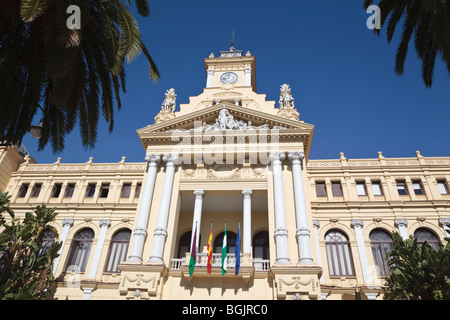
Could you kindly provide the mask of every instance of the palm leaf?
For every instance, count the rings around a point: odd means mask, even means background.
[[[48,0],[22,0],[22,3],[20,9],[20,14],[23,21],[23,22],[28,23],[26,22],[31,22],[39,16],[43,14],[45,11],[48,5]]]

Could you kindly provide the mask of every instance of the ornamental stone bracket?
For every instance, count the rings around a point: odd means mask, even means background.
[[[270,269],[274,281],[276,292],[276,299],[285,299],[318,300],[321,296],[319,280],[322,272],[322,268],[318,266],[274,266]]]
[[[168,272],[166,268],[162,265],[129,264],[125,263],[118,266],[121,271],[121,274],[119,288],[120,295],[125,295],[127,299],[159,299],[160,295],[159,285],[161,284],[161,280],[166,276]]]

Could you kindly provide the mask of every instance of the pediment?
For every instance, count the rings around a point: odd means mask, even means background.
[[[288,119],[273,115],[225,102],[216,105],[159,123],[136,130],[140,138],[149,138],[154,135],[160,136],[163,133],[171,134],[174,132],[189,132],[197,130],[204,131],[236,131],[249,129],[262,130],[260,129],[271,130],[275,129],[280,130],[293,130],[302,132],[306,134],[313,134],[314,126],[301,121]],[[224,114],[223,108],[230,117],[228,124],[221,121],[221,110]]]
[[[286,141],[288,145],[297,145],[290,142],[302,142],[306,157],[308,159],[314,130],[314,126],[298,120],[289,119],[257,110],[235,105],[231,103],[224,102],[219,104],[199,110],[177,117],[172,118],[168,120],[139,129],[137,133],[145,149],[160,150],[155,152],[165,152],[178,143],[180,137],[184,141],[187,136],[194,140],[200,136],[213,136],[226,134],[228,138],[230,135],[250,137],[251,136],[263,136],[270,137],[274,134],[280,139]],[[222,121],[225,115],[229,116],[229,122]]]

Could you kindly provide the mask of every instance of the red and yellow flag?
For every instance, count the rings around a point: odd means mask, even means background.
[[[212,255],[212,249],[213,245],[212,240],[213,232],[212,225],[212,221],[211,224],[211,230],[207,246],[208,255],[207,262],[207,269],[209,274],[211,274]]]

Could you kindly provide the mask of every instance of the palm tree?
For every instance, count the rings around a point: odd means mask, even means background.
[[[447,67],[447,71],[450,73],[450,0],[380,0],[378,5],[381,13],[381,25],[383,26],[389,16],[386,30],[388,43],[390,43],[398,24],[403,18],[401,39],[396,53],[395,64],[395,71],[397,75],[402,75],[404,71],[404,66],[410,41],[414,35],[414,41],[415,47],[418,57],[421,61],[422,71],[422,77],[426,87],[430,88],[432,84],[435,66],[436,58],[440,57]],[[373,0],[365,0],[364,7],[366,9],[373,4]],[[374,30],[379,36],[380,30]]]
[[[19,144],[28,131],[35,116],[42,114],[42,131],[39,140],[39,151],[43,149],[50,142],[54,153],[63,151],[65,135],[72,131],[78,121],[84,147],[91,147],[95,145],[100,110],[111,131],[113,130],[115,105],[121,109],[120,92],[126,92],[124,67],[125,61],[130,62],[142,52],[148,60],[150,78],[156,81],[159,77],[158,69],[142,40],[137,23],[129,9],[129,0],[124,4],[122,0],[3,0],[0,15],[0,141]],[[70,16],[66,11],[71,4],[80,7],[81,29],[69,29],[66,22]],[[137,12],[143,16],[149,16],[147,0],[136,0]]]

